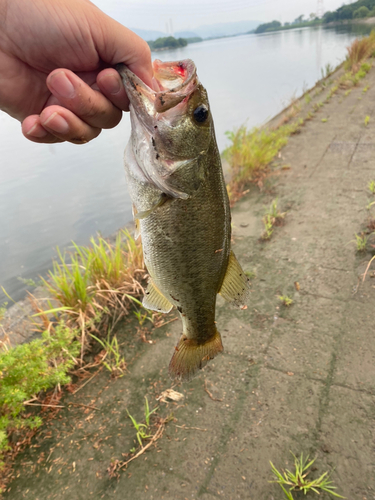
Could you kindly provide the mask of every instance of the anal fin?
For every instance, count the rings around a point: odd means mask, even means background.
[[[151,280],[148,285],[142,302],[143,306],[147,309],[156,311],[162,313],[167,313],[171,310],[173,306],[168,299],[164,297],[164,296],[157,288]]]
[[[208,361],[214,358],[218,353],[223,351],[223,347],[220,333],[216,330],[213,336],[209,338],[204,344],[198,344],[196,340],[187,338],[185,335],[182,335],[173,355],[169,365],[169,373],[172,378],[184,381],[188,381],[191,380],[198,370],[204,367]]]
[[[233,252],[231,251],[227,268],[223,283],[219,292],[222,297],[237,307],[243,306],[249,298],[249,281]]]

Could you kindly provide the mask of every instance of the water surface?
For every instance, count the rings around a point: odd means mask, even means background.
[[[127,192],[122,163],[123,151],[130,134],[129,116],[125,115],[119,126],[112,130],[104,131],[95,141],[83,146],[69,144],[41,145],[32,143],[23,138],[19,123],[0,111],[0,223],[0,283],[16,301],[24,294],[25,286],[18,278],[34,278],[50,269],[56,246],[68,249],[71,239],[80,244],[86,244],[91,236],[99,232],[105,237],[111,234],[131,220],[131,205]],[[197,43],[178,50],[159,52],[156,56],[166,60],[190,58],[196,62],[200,79],[208,91],[220,150],[226,146],[225,132],[246,122],[249,127],[261,124],[283,109],[292,97],[300,95],[304,89],[313,86],[321,76],[321,71],[328,63],[335,66],[344,59],[347,47],[359,31],[367,28],[344,26],[336,29],[305,28],[259,35],[246,35]],[[0,293],[0,303],[5,299]]]

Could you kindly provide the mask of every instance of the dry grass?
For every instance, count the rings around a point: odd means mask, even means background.
[[[370,35],[361,39],[357,39],[353,41],[351,45],[347,49],[348,53],[345,65],[345,68],[355,74],[359,69],[361,62],[368,58],[374,52],[375,48],[375,31],[372,31]]]

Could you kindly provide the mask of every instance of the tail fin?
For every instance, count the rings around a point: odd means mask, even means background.
[[[172,378],[187,381],[191,380],[198,370],[204,367],[208,361],[214,358],[218,353],[223,351],[223,347],[220,334],[216,329],[216,333],[203,344],[198,344],[195,339],[188,339],[186,336],[182,335],[173,355],[169,365],[169,373]]]

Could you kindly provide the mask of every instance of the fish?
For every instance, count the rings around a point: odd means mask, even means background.
[[[231,248],[231,212],[207,92],[199,80],[194,62],[189,59],[171,62],[153,61],[153,88],[149,87],[123,64],[117,66],[130,102],[131,135],[124,154],[125,173],[132,203],[137,237],[141,235],[144,260],[150,278],[143,300],[143,307],[166,314],[175,306],[182,320],[182,335],[173,353],[169,366],[169,374],[173,379],[188,381],[223,349],[221,336],[216,326],[215,315],[216,301],[218,293],[234,306],[241,308],[249,298],[249,281]]]

